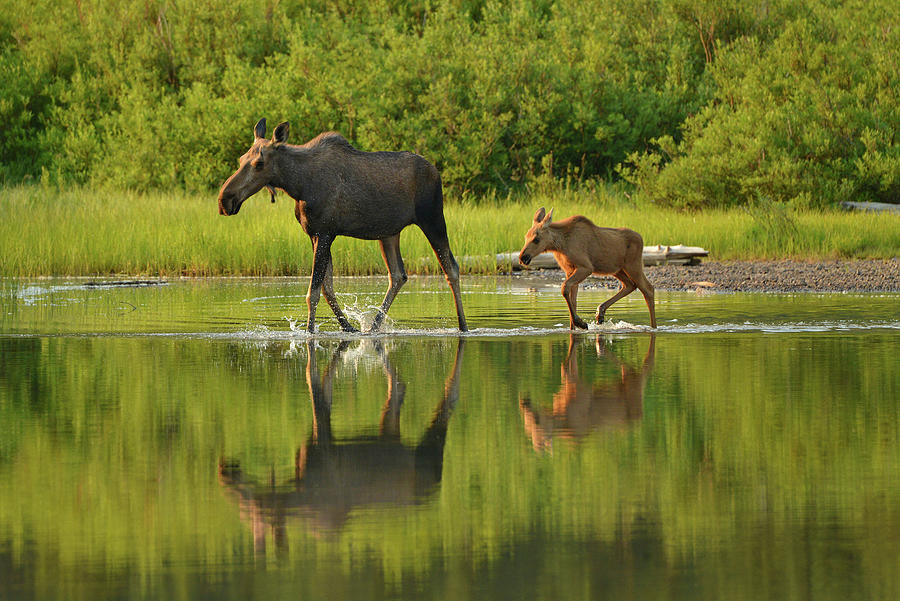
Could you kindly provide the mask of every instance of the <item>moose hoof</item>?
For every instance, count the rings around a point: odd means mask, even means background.
[[[604,323],[605,315],[602,313],[597,313],[595,317],[596,318],[596,322],[598,325]]]
[[[570,329],[576,329],[576,327],[582,329],[588,329],[588,325],[583,319],[579,318],[578,318],[571,324]]]
[[[345,324],[341,324],[341,330],[345,333],[358,333],[361,331],[348,323]]]

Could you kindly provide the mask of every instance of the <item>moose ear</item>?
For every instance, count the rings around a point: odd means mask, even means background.
[[[545,208],[541,207],[535,214],[533,218],[533,222],[537,223],[541,222],[544,218],[545,214]]]
[[[551,208],[544,221],[544,224],[548,224],[552,222],[553,208]]]
[[[277,144],[285,143],[288,138],[290,130],[289,122],[281,122],[275,129],[273,135],[273,142]]]
[[[266,132],[266,118],[261,118],[257,123],[254,128],[254,134],[256,139],[265,138]]]

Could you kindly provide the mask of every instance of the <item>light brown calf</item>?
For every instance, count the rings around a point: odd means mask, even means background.
[[[643,274],[643,238],[636,232],[626,228],[614,228],[598,227],[585,217],[578,215],[556,222],[552,222],[552,210],[547,214],[542,206],[534,216],[532,225],[525,236],[525,242],[518,259],[526,266],[537,255],[547,251],[552,252],[561,269],[565,272],[566,278],[562,286],[562,294],[567,303],[570,315],[570,328],[588,328],[587,323],[576,314],[576,300],[579,284],[590,275],[614,275],[622,284],[617,293],[598,307],[595,317],[598,323],[602,323],[607,309],[619,299],[638,289],[642,292],[649,310],[652,328],[657,328],[654,305],[654,288]]]

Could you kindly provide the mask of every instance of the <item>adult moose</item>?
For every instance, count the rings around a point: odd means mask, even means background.
[[[586,217],[578,215],[556,222],[552,222],[552,210],[547,214],[542,206],[534,215],[532,225],[525,236],[525,242],[518,259],[527,266],[535,256],[547,251],[552,252],[561,269],[565,272],[566,278],[562,286],[562,294],[567,303],[570,316],[570,329],[587,328],[587,323],[576,314],[576,301],[579,284],[591,274],[612,275],[622,283],[617,293],[598,307],[595,317],[598,324],[603,322],[606,310],[619,299],[638,289],[642,292],[650,314],[651,327],[656,328],[654,301],[654,289],[643,273],[643,239],[637,232],[626,228],[597,227]]]
[[[399,245],[401,230],[414,223],[424,232],[438,259],[453,293],[460,331],[467,331],[459,285],[459,267],[450,249],[444,217],[441,179],[437,169],[421,156],[408,152],[364,152],[356,149],[336,132],[323,133],[303,145],[287,145],[290,126],[286,121],[276,127],[270,140],[266,138],[266,121],[263,117],[254,127],[254,143],[240,159],[238,169],[222,186],[218,197],[220,215],[236,215],[243,202],[264,187],[282,189],[296,201],[295,216],[312,241],[314,260],[307,298],[308,313],[307,330],[314,333],[317,303],[323,292],[343,331],[355,331],[338,304],[333,290],[331,245],[337,236],[348,236],[362,239],[379,240],[383,257],[390,275],[390,284],[371,327],[374,332],[380,327],[396,295],[407,279]]]

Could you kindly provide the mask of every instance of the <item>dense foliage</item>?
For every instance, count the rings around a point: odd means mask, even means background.
[[[821,205],[849,198],[900,202],[899,12],[893,0],[837,2],[829,0],[615,0],[599,3],[576,0],[443,0],[402,2],[398,0],[236,0],[226,3],[198,0],[2,0],[0,32],[0,182],[40,179],[51,183],[104,184],[121,188],[210,190],[223,180],[248,144],[256,119],[291,120],[294,142],[303,142],[323,130],[337,129],[362,149],[412,149],[436,162],[454,193],[512,190],[538,177],[627,179],[649,200],[675,206],[711,206],[758,201],[798,201],[805,205]]]

